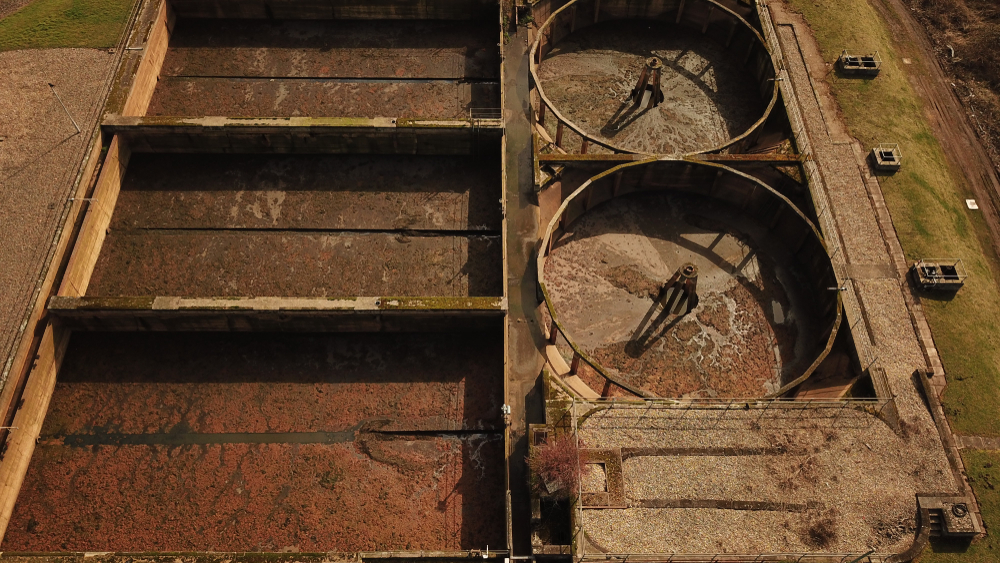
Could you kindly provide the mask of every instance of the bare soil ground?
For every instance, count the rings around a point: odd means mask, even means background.
[[[104,51],[85,49],[55,49],[48,50],[14,51],[0,53],[0,147],[0,265],[0,349],[0,372],[4,368],[46,262],[55,231],[70,203],[68,198],[93,127],[99,114],[104,83],[108,79],[113,56]],[[78,134],[48,85],[53,82],[70,113],[85,133]]]
[[[399,549],[452,550],[503,545],[504,483],[500,404],[503,400],[502,342],[499,333],[306,335],[232,334],[84,334],[75,335],[3,547],[11,551],[247,551],[260,550],[345,551]],[[484,433],[459,436],[448,432],[459,428],[482,429]]]
[[[927,31],[933,45],[931,52],[955,84],[955,92],[964,105],[969,118],[988,150],[995,166],[1000,167],[1000,57],[997,53],[997,46],[1000,42],[1000,6],[994,0],[897,0],[910,9]]]
[[[87,293],[94,296],[170,295],[175,296],[287,296],[291,297],[328,296],[495,296],[502,295],[502,250],[499,236],[415,236],[402,233],[361,233],[217,230],[167,230],[114,231],[105,241]]]
[[[723,46],[683,27],[635,20],[607,22],[588,27],[561,40],[545,58],[539,68],[539,76],[546,94],[560,112],[590,134],[628,150],[652,153],[684,153],[714,147],[742,133],[761,116],[764,106],[753,77],[732,60]],[[659,57],[664,65],[661,86],[665,99],[656,109],[635,108],[628,98],[648,57]],[[554,134],[556,119],[549,119],[547,124]]]
[[[134,154],[112,219],[111,230],[135,228],[382,229],[408,229],[453,231],[501,231],[499,155],[450,157],[394,155],[262,155]]]

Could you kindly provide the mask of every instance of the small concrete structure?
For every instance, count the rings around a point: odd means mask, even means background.
[[[914,283],[919,289],[928,290],[959,291],[968,275],[961,260],[950,259],[946,260],[928,260],[920,259],[911,268],[911,274]]]
[[[838,59],[838,66],[843,73],[847,75],[852,75],[873,77],[879,74],[882,63],[878,50],[871,54],[863,55],[852,55],[845,49]]]
[[[875,170],[885,172],[893,172],[898,171],[901,167],[901,160],[902,156],[898,144],[881,144],[872,149],[871,156],[873,165]]]

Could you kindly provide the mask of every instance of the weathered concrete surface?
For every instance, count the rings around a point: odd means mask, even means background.
[[[501,205],[500,156],[488,153],[479,157],[311,155],[306,156],[250,155],[136,154],[133,158],[112,220],[112,229],[145,228],[371,229],[483,230],[500,232],[502,217]]]
[[[285,21],[279,22],[246,20],[180,19],[171,37],[170,45],[160,76],[346,78],[441,79],[476,79],[497,80],[499,76],[499,49],[496,44],[496,22],[376,21]]]
[[[758,82],[742,65],[741,55],[692,30],[660,21],[620,20],[600,23],[581,30],[559,41],[543,59],[538,72],[546,95],[561,113],[591,135],[629,150],[648,153],[674,154],[711,148],[741,134],[763,115],[766,104],[760,97]],[[659,57],[663,64],[661,85],[665,100],[657,108],[634,107],[629,98],[647,58]],[[546,125],[555,139],[555,117],[546,120]],[[571,135],[574,144],[579,136]]]
[[[539,305],[534,260],[535,247],[538,236],[538,205],[533,190],[534,183],[529,115],[528,66],[528,29],[520,28],[505,47],[504,67],[506,140],[506,225],[508,313],[508,401],[512,408],[512,436],[518,437],[510,446],[510,482],[512,502],[513,555],[530,555],[530,507],[525,460],[527,453],[526,427],[530,423],[544,422],[543,397],[538,383],[543,361],[541,353],[544,339],[536,311]]]
[[[227,551],[279,550],[328,551],[483,548],[504,542],[502,440],[495,434],[425,437],[385,435],[377,432],[490,428],[501,422],[502,386],[502,335],[495,332],[375,335],[75,334],[32,465],[4,543],[6,550]]]
[[[358,233],[216,230],[199,231],[177,230],[133,231],[112,231],[101,252],[88,292],[92,296],[132,296],[155,295],[192,296],[423,296],[489,296],[502,294],[502,250],[498,236],[410,236],[400,233]]]
[[[217,116],[187,117],[155,116],[133,117],[109,114],[101,124],[105,136],[117,135],[133,152],[196,153],[314,154],[363,154],[476,155],[486,153],[498,145],[503,133],[501,119],[468,119],[430,120],[381,117],[371,118],[347,117],[299,117],[295,116],[246,118]]]
[[[0,164],[0,265],[0,355],[0,373],[4,372],[48,260],[56,232],[70,204],[68,200],[102,103],[102,88],[110,73],[113,56],[103,51],[87,49],[56,49],[6,52],[0,54]],[[70,113],[85,132],[79,135],[48,86],[49,81],[54,83]]]
[[[500,103],[497,85],[442,82],[350,82],[318,80],[202,78],[164,78],[159,82],[147,115],[182,116],[221,115],[237,117],[275,116],[352,117],[402,117],[440,119],[468,118],[470,108],[496,108]]]

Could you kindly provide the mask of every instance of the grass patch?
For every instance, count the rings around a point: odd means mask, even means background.
[[[1000,452],[972,451],[964,451],[963,458],[969,479],[975,489],[985,527],[989,530],[1000,530]],[[1000,559],[1000,543],[992,533],[981,541],[971,544],[967,541],[932,541],[929,547],[919,559],[919,563],[991,563]]]
[[[117,43],[129,13],[133,0],[38,0],[0,21],[0,51],[20,49],[77,47],[98,48],[112,47]]]
[[[1000,270],[981,212],[967,210],[963,200],[974,197],[961,185],[961,171],[950,170],[938,139],[934,137],[924,113],[922,102],[913,90],[903,68],[917,73],[923,67],[913,54],[914,64],[904,66],[898,53],[901,47],[912,53],[917,49],[896,42],[906,39],[894,36],[868,0],[844,0],[818,3],[813,0],[788,0],[789,4],[806,17],[818,41],[825,60],[833,63],[844,47],[856,52],[879,51],[884,61],[880,75],[873,80],[837,77],[832,71],[827,77],[852,135],[868,148],[885,141],[899,143],[903,156],[903,169],[893,176],[880,178],[880,184],[907,259],[961,257],[971,275],[964,288],[952,299],[934,295],[925,295],[924,308],[949,379],[943,402],[955,432],[967,434],[1000,435],[1000,327],[996,314],[1000,309],[1000,286],[997,274]]]

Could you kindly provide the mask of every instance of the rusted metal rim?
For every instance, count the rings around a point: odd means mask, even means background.
[[[651,157],[643,160],[621,164],[592,177],[586,181],[563,201],[547,226],[537,253],[536,260],[537,283],[542,293],[546,307],[555,325],[577,355],[587,364],[609,381],[641,397],[654,398],[658,396],[648,391],[632,385],[609,373],[580,348],[560,320],[544,280],[544,275],[549,245],[553,234],[570,203],[588,191],[597,181],[628,168],[652,164],[658,162],[681,162],[693,165],[710,167],[726,173],[734,174],[765,190],[780,200],[797,215],[807,226],[823,251],[832,273],[836,277],[829,251],[822,234],[813,222],[789,199],[766,184],[749,175],[722,164],[701,161],[691,158],[661,158]],[[808,379],[826,358],[833,346],[842,321],[843,299],[842,291],[835,291],[836,314],[824,347],[810,365],[799,375],[772,393],[754,399],[767,399],[779,397]],[[670,191],[669,187],[663,191]]]
[[[529,52],[529,72],[541,101],[559,120],[590,143],[601,146],[616,153],[637,154],[647,154],[640,151],[624,148],[591,135],[575,123],[564,116],[546,95],[537,71],[538,67],[537,54],[540,44],[546,30],[562,12],[576,5],[581,0],[572,0],[553,13],[538,30],[537,37]],[[717,146],[700,150],[670,155],[679,158],[692,155],[719,152],[743,140],[763,125],[770,116],[778,101],[779,89],[776,84],[772,89],[771,99],[760,118],[741,134]],[[763,36],[738,14],[714,0],[699,0],[713,5],[717,9],[724,11],[753,34],[760,46],[768,55],[775,78],[779,76],[779,68],[775,61],[774,54]]]

